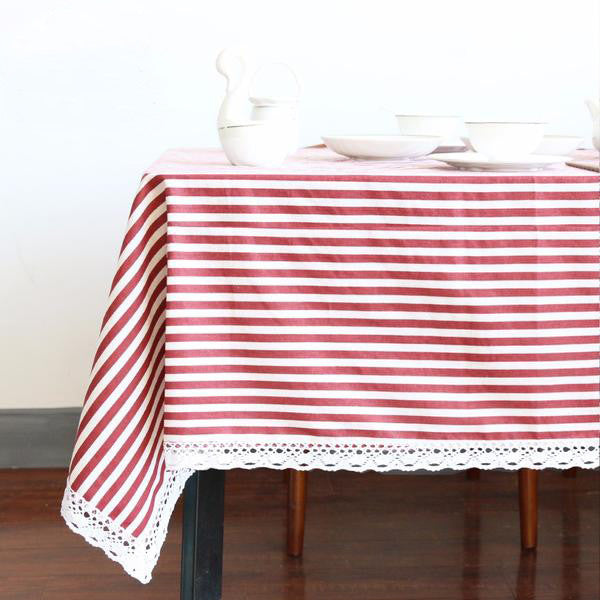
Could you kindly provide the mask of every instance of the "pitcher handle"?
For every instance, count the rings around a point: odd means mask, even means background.
[[[261,64],[255,71],[252,76],[250,84],[250,97],[253,97],[254,95],[251,88],[255,78],[258,73],[266,66],[278,65],[282,66],[288,70],[291,74],[294,80],[296,87],[296,93],[295,97],[298,98],[301,92],[301,84],[298,76],[294,69],[287,63],[282,61],[272,61],[265,63]]]

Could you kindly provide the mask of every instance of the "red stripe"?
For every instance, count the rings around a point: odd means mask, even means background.
[[[242,380],[220,381],[203,381],[165,382],[165,389],[235,389],[240,388],[302,390],[356,390],[405,393],[409,392],[446,393],[537,393],[535,394],[562,392],[598,392],[600,388],[600,383],[586,384],[579,383],[561,384],[512,385],[506,384],[497,385],[477,384],[462,385],[434,384],[386,384],[351,382],[290,382]]]
[[[497,272],[435,272],[360,270],[294,269],[231,268],[220,267],[216,268],[169,268],[169,277],[183,276],[192,277],[249,277],[264,278],[271,277],[333,279],[375,279],[431,281],[496,281],[533,280],[537,281],[587,279],[598,280],[600,274],[597,270],[571,271]]]
[[[467,264],[537,264],[570,263],[599,264],[600,258],[596,255],[567,255],[545,256],[533,255],[475,256],[443,256],[360,254],[324,254],[302,253],[268,253],[246,252],[191,252],[171,251],[167,253],[170,260],[261,261],[315,262],[366,263],[435,264]]]
[[[335,216],[340,215],[357,216],[374,215],[384,217],[388,216],[458,218],[473,218],[498,217],[502,218],[519,217],[529,217],[533,218],[562,216],[567,217],[586,216],[595,217],[600,216],[600,212],[597,206],[586,208],[577,207],[527,208],[461,208],[457,209],[437,208],[375,206],[371,207],[322,206],[314,205],[300,206],[296,205],[218,204],[201,204],[185,205],[169,204],[169,214],[284,214],[307,215],[324,215]],[[417,202],[421,198],[412,198]]]
[[[541,191],[537,190],[517,191],[504,190],[500,191],[467,191],[463,190],[455,191],[419,191],[347,189],[271,188],[245,187],[202,188],[166,187],[165,194],[169,197],[212,197],[227,198],[231,197],[302,198],[373,199],[384,200],[388,199],[418,201],[458,201],[463,200],[482,201],[505,200],[520,200],[531,201],[533,192],[536,200],[597,200],[598,196],[597,191]]]
[[[146,231],[137,245],[118,268],[113,280],[111,288],[111,293],[124,275],[144,251],[149,241],[156,232],[161,227],[166,223],[167,219],[166,211],[164,211],[149,225]],[[126,242],[129,242],[128,238],[132,238],[137,233],[136,229],[140,229],[146,222],[147,215],[143,214],[140,218],[139,222],[139,226],[135,226],[130,228],[126,237]],[[126,245],[124,241],[124,246],[120,255],[125,251]],[[160,239],[161,245],[165,243],[164,239]],[[148,209],[153,208],[150,205]],[[153,247],[157,245],[156,241]],[[161,238],[165,238],[164,234]]]
[[[314,374],[318,375],[335,374],[342,374],[356,376],[380,375],[385,376],[461,377],[510,378],[541,377],[592,376],[600,374],[600,368],[581,367],[536,369],[508,369],[428,368],[424,367],[410,368],[369,367],[351,366],[277,366],[244,364],[238,365],[209,365],[174,365],[166,367],[165,374],[226,373],[250,374],[257,373],[284,374]]]
[[[500,354],[496,352],[490,353],[435,352],[381,351],[309,350],[258,350],[246,348],[241,349],[231,348],[220,348],[212,349],[203,348],[199,349],[168,349],[164,355],[169,359],[203,357],[242,357],[265,358],[319,358],[352,359],[424,360],[428,361],[441,360],[447,361],[502,362],[560,361],[570,361],[599,360],[599,352],[583,352],[537,353],[533,354],[521,353]]]
[[[82,432],[95,415],[103,402],[92,405],[91,409],[86,411],[80,422],[78,432],[78,440],[82,443],[72,457],[72,466],[77,464],[106,427],[110,424],[119,410],[131,396],[139,383],[150,372],[148,379],[154,374],[154,370],[150,370],[154,353],[157,349],[163,333],[159,330],[149,345],[146,357],[136,373],[122,393],[117,397],[113,398],[108,410],[84,439],[81,441]],[[89,461],[93,468],[99,460],[99,457],[95,454]],[[116,378],[107,387],[112,388],[120,382],[115,382]],[[83,481],[78,478],[73,483],[78,487]],[[160,349],[159,355],[162,355],[164,348]],[[158,368],[155,360],[154,368]]]
[[[357,318],[281,318],[272,316],[270,317],[171,317],[166,319],[166,327],[187,326],[252,326],[256,327],[265,326],[302,326],[311,327],[318,326],[341,327],[383,327],[476,330],[480,331],[513,329],[518,330],[536,329],[540,330],[560,328],[597,328],[599,324],[598,319],[519,321],[493,321],[487,322],[434,320],[426,319],[379,319]]]
[[[157,297],[165,290],[166,278],[166,272],[156,286],[149,298],[147,296],[149,290],[154,283],[156,278],[166,265],[166,259],[164,256],[155,266],[148,275],[140,292],[129,307],[110,329],[104,335],[99,342],[93,363],[95,366],[101,356],[109,345],[124,328],[134,314],[142,304],[145,304],[145,308],[136,324],[125,339],[131,341],[146,320],[151,309]],[[118,358],[127,346],[124,340],[115,350],[109,359],[114,362],[113,357]],[[95,376],[90,383],[86,396],[87,398],[97,382]]]
[[[106,311],[102,324],[102,329],[115,312],[126,300],[130,295],[137,284],[141,281],[148,266],[151,262],[156,254],[160,253],[164,250],[165,244],[164,237],[155,242],[151,248],[147,251],[143,260],[138,270],[135,274],[115,297]],[[164,258],[162,255],[159,260]]]
[[[254,285],[229,283],[231,284],[200,284],[196,285],[184,284],[167,284],[167,294],[182,293],[196,294],[213,293],[227,293],[231,294],[240,293],[269,294],[286,293],[301,294],[373,295],[399,295],[466,298],[475,297],[506,297],[517,296],[521,297],[568,296],[598,296],[598,289],[594,287],[523,288],[510,288],[501,287],[493,289],[461,288],[463,289],[395,286],[338,286],[316,285]]]
[[[332,430],[291,427],[199,427],[189,428],[165,427],[165,436],[229,434],[234,435],[299,435],[315,437],[333,437],[337,438],[350,437],[359,437],[389,439],[465,440],[474,440],[478,441],[491,440],[510,440],[569,439],[597,439],[600,431],[596,429],[578,431],[538,432],[487,432],[483,431],[471,432],[434,432],[412,431],[380,431],[349,429],[336,429]],[[291,439],[289,443],[294,443]]]
[[[388,335],[322,334],[284,334],[226,333],[204,334],[166,333],[167,343],[180,342],[230,341],[239,342],[288,342],[293,343],[302,342],[367,343],[424,344],[429,344],[469,346],[480,346],[494,348],[498,346],[534,346],[580,344],[598,344],[600,340],[600,335],[588,336],[554,336],[515,338],[474,338],[450,336]]]
[[[146,333],[133,353],[113,378],[89,406],[86,398],[85,411],[79,424],[79,431],[81,432],[93,415],[113,393],[122,380],[126,377],[133,366],[146,350],[150,342],[150,338],[157,323],[163,318],[164,310],[164,300],[159,306],[150,324]],[[131,386],[137,383],[143,374],[142,371],[138,371],[126,390],[131,390]],[[159,327],[152,344],[152,348],[160,340],[163,333],[163,328]],[[144,364],[149,358],[149,353]]]
[[[161,435],[158,435],[152,447],[152,453],[149,458],[153,466],[150,476],[144,489],[138,500],[127,516],[121,521],[121,527],[128,528],[141,511],[143,504],[147,501],[151,489],[154,488],[150,504],[152,506],[157,489],[162,482],[162,478],[164,474],[163,460],[163,452],[160,448],[154,457],[153,455],[160,444]],[[116,509],[110,515],[112,519],[116,519],[121,513],[126,504],[130,501],[134,491],[137,491],[148,471],[150,464],[145,466],[136,478],[135,483],[127,494],[129,497],[123,501],[123,507]]]
[[[167,241],[171,243],[192,244],[228,244],[232,246],[244,244],[297,245],[380,247],[457,248],[520,248],[525,247],[536,248],[540,247],[565,248],[581,247],[598,248],[598,239],[549,240],[541,239],[469,240],[409,239],[343,238],[312,237],[310,238],[277,236],[243,236],[199,235],[167,235]],[[515,227],[507,226],[507,231],[515,231]],[[592,231],[597,231],[597,225],[592,225]],[[563,226],[559,229],[564,232],[567,228]],[[535,230],[541,231],[536,225]],[[329,228],[334,229],[330,223]]]
[[[143,532],[147,525],[154,510],[158,494],[163,491],[163,487],[166,470],[163,457],[161,455],[160,468],[160,475],[151,496],[151,500],[146,515],[142,519],[137,529],[132,533],[136,538]]]
[[[462,224],[458,226],[454,225],[413,224],[397,223],[393,224],[352,222],[353,223],[333,223],[329,221],[317,222],[311,221],[277,222],[265,222],[221,221],[217,220],[203,221],[173,221],[169,223],[170,231],[177,227],[184,228],[209,228],[213,227],[246,228],[277,229],[311,229],[340,230],[388,230],[398,232],[414,232],[418,231],[439,232],[461,232],[465,233],[484,232],[504,232],[508,233],[525,232],[595,232],[598,228],[596,224],[528,225],[522,223],[506,225],[478,225]]]
[[[102,445],[86,463],[85,467],[81,470],[73,484],[79,488],[104,457],[112,450],[116,452],[110,461],[86,491],[85,497],[89,500],[94,496],[105,481],[116,469],[136,441],[143,426],[149,419],[151,423],[162,417],[158,409],[161,403],[157,398],[157,393],[164,381],[164,373],[162,369],[163,352],[160,352],[150,371],[146,385],[129,410],[120,421],[111,425],[111,433]],[[113,484],[97,502],[98,509],[102,510],[128,477],[139,458],[149,437],[145,436],[140,442],[140,447]],[[130,435],[117,446],[115,445],[125,428],[129,426],[142,406],[144,409],[136,420],[137,422]],[[97,437],[109,425],[106,420],[103,427],[98,427],[95,435],[90,435],[86,441],[87,449],[96,441]],[[160,374],[152,390],[151,383],[158,370]]]

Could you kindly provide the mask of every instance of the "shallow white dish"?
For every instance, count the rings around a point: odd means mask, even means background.
[[[441,138],[437,136],[425,136],[417,135],[413,136],[385,135],[343,135],[339,136],[322,136],[322,140],[331,151],[350,158],[365,159],[413,159],[422,157],[432,152],[439,145]]]
[[[543,137],[546,124],[539,122],[485,122],[465,122],[471,147],[477,152],[500,159],[528,155],[534,152],[541,142]]]
[[[530,171],[543,169],[552,165],[561,164],[571,158],[566,156],[534,155],[534,154],[511,158],[493,158],[480,154],[472,152],[466,152],[464,153],[441,153],[431,154],[428,158],[440,161],[460,170],[493,171]]]
[[[584,139],[578,136],[549,135],[545,135],[533,154],[537,155],[544,154],[542,155],[564,156],[572,153],[584,143]],[[460,137],[467,150],[475,152],[468,137]]]
[[[551,135],[547,135],[543,137],[542,141],[536,149],[535,154],[552,155],[566,155],[570,154],[579,148],[584,142],[584,138],[577,136]]]
[[[400,134],[405,135],[428,135],[441,136],[446,143],[455,136],[462,120],[456,116],[428,115],[414,115],[396,114],[395,116]]]

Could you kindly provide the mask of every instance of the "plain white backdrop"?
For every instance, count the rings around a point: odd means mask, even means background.
[[[458,114],[466,118],[548,120],[553,133],[592,135],[583,100],[598,95],[600,70],[600,9],[598,0],[432,0],[424,1],[278,0],[142,0],[0,0],[0,55],[1,273],[0,408],[69,406],[80,405],[130,204],[143,169],[168,147],[218,145],[214,122],[225,84],[213,66],[219,49],[234,43],[254,48],[259,58],[289,61],[302,78],[301,143],[315,143],[327,132],[394,132],[393,109],[407,113]],[[275,69],[260,78],[261,92],[285,92],[291,83]]]

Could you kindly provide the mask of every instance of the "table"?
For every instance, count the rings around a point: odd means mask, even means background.
[[[219,150],[170,150],[145,173],[133,204],[93,364],[62,507],[67,524],[141,581],[148,582],[161,549],[172,508],[191,475],[203,471],[187,484],[186,511],[211,513],[207,546],[196,559],[205,565],[217,556],[223,470],[234,468],[387,470],[598,467],[600,412],[598,370],[599,176],[567,166],[534,173],[460,173],[435,162],[365,162],[342,159],[319,147],[301,151],[279,169],[233,168]],[[198,477],[209,482],[213,500],[197,491]]]

